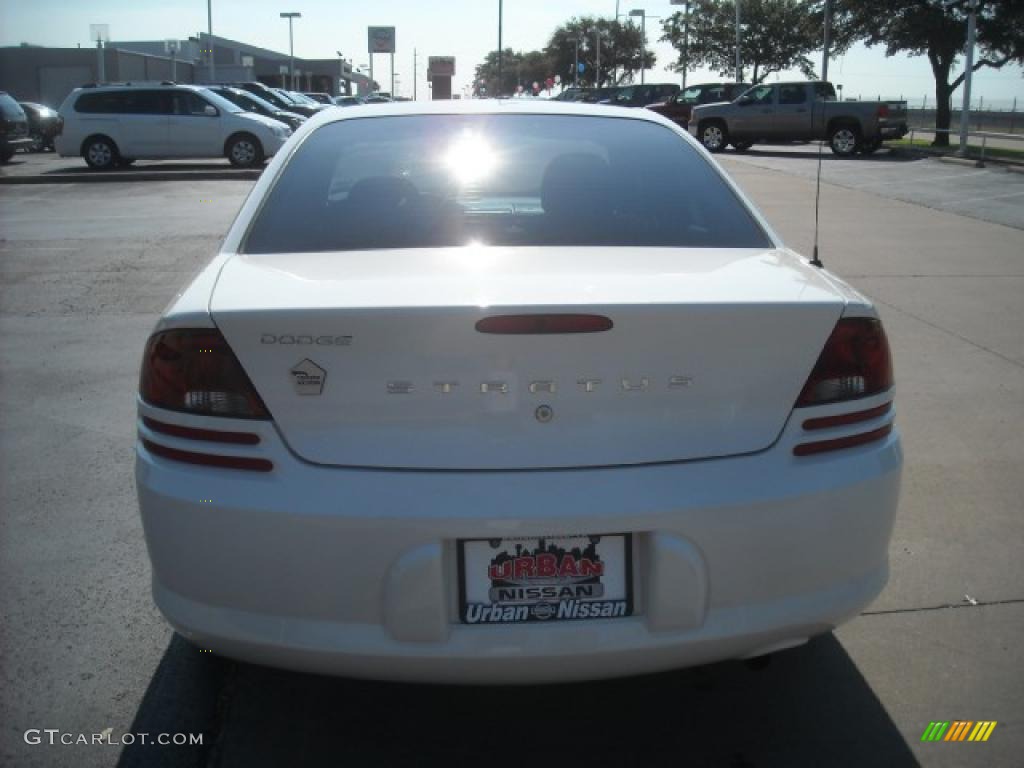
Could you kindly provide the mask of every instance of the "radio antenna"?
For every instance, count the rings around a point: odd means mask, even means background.
[[[816,177],[815,204],[814,229],[814,236],[812,257],[809,264],[819,268],[823,268],[823,264],[819,257],[819,249],[818,245],[819,235],[819,216],[822,160],[823,140],[819,138],[818,145],[817,172]],[[812,125],[817,125],[814,121],[814,110],[817,103],[823,96],[814,98],[811,105],[812,117]]]

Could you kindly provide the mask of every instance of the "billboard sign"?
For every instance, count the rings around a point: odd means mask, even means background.
[[[448,56],[430,56],[428,59],[428,77],[451,77],[455,75],[455,58]]]
[[[381,53],[394,53],[396,49],[395,44],[395,27],[388,27],[372,26],[368,28],[368,51],[370,54]]]

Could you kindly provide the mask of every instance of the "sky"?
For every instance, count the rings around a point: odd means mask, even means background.
[[[456,56],[455,92],[462,91],[471,81],[474,69],[488,51],[497,48],[498,0],[213,0],[213,34],[284,52],[288,49],[287,21],[278,17],[281,11],[300,11],[303,18],[295,20],[295,56],[310,58],[333,58],[339,50],[357,66],[369,63],[366,28],[370,25],[396,26],[397,48],[395,66],[398,95],[413,95],[414,50],[418,54],[417,89],[419,99],[427,98],[426,56]],[[107,23],[113,40],[154,40],[191,37],[207,28],[207,0],[0,0],[0,45],[32,44],[59,47],[90,46],[89,24]],[[933,79],[926,57],[886,57],[883,49],[859,46],[830,62],[829,79],[842,84],[844,97],[905,98],[914,106],[934,101]],[[617,0],[504,0],[503,44],[516,50],[542,49],[553,29],[575,15],[615,16]],[[1009,109],[1015,97],[1024,111],[1024,76],[1020,67],[1006,67],[997,71],[984,69],[975,74],[971,102]],[[643,7],[648,15],[648,38],[659,59],[654,69],[647,71],[646,82],[678,82],[679,75],[665,69],[677,57],[669,44],[658,42],[660,20],[676,10],[668,0],[621,0],[621,12]],[[390,85],[389,55],[377,54],[374,61],[374,77],[386,90]],[[688,83],[721,80],[716,73],[700,70],[689,74]],[[780,77],[801,78],[795,71]],[[957,105],[962,97],[958,90],[953,99]]]

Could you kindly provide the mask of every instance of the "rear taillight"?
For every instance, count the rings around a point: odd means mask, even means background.
[[[878,108],[877,113],[878,118],[888,118],[890,114],[889,106],[886,104],[881,104]]]
[[[829,338],[796,403],[796,407],[816,406],[866,397],[884,392],[893,386],[893,372],[890,350],[884,330],[878,319],[857,317],[840,319]]]
[[[202,415],[249,419],[270,419],[270,414],[235,355],[220,332],[215,329],[182,329],[155,333],[146,344],[140,380],[140,394],[147,403],[160,408]]]

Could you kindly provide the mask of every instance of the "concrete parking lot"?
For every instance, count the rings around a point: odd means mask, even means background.
[[[135,503],[132,469],[136,378],[143,342],[161,308],[213,252],[249,188],[249,180],[0,187],[0,598],[0,765],[136,766],[419,765],[438,759],[453,765],[574,762],[591,766],[1019,765],[1024,749],[1024,565],[1022,560],[1024,472],[1024,220],[1014,187],[955,208],[969,181],[986,194],[998,183],[956,166],[898,161],[881,154],[867,161],[825,161],[820,255],[827,266],[877,300],[895,352],[898,418],[906,454],[903,497],[891,549],[891,584],[865,613],[830,636],[778,655],[765,670],[729,663],[659,676],[592,684],[521,689],[412,686],[320,678],[236,664],[202,653],[173,635],[149,600],[149,567]],[[814,191],[808,148],[722,156],[723,163],[793,247],[810,252]],[[29,746],[22,736],[30,727],[76,733],[203,733],[201,747]],[[920,743],[930,720],[998,720],[987,743]],[[1011,186],[1024,179],[1002,172]]]

